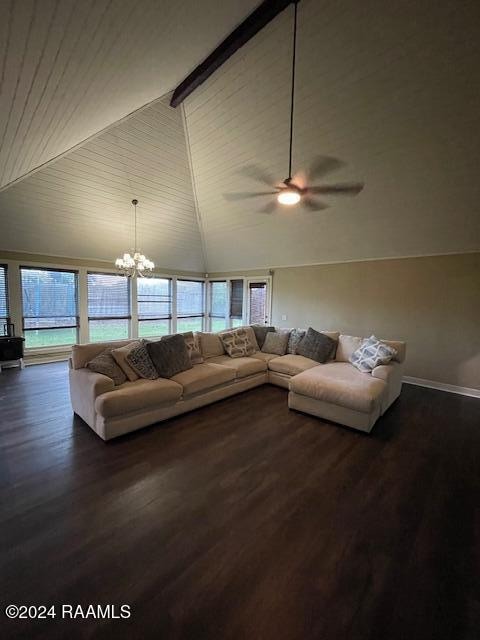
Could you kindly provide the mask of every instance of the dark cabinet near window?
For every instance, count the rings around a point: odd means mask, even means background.
[[[0,369],[2,362],[19,361],[21,365],[23,365],[24,347],[24,337],[7,337],[0,337]]]

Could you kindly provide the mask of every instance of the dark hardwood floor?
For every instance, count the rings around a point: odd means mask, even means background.
[[[66,364],[60,363],[0,373],[0,522],[1,638],[70,638],[308,640],[377,640],[478,639],[480,635],[480,400],[405,385],[402,396],[368,436],[288,410],[286,391],[269,385],[105,444],[70,411]],[[131,605],[131,618],[126,620],[8,620],[2,612],[9,603],[20,605],[102,604]]]

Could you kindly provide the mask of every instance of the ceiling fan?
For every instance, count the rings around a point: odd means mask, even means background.
[[[254,197],[270,195],[277,196],[260,211],[264,213],[271,213],[276,209],[278,204],[290,206],[300,203],[313,212],[325,209],[329,205],[311,196],[318,195],[357,195],[363,188],[363,183],[349,183],[315,186],[308,183],[332,171],[344,166],[344,163],[330,156],[317,156],[310,170],[306,179],[299,175],[292,176],[292,161],[295,87],[297,25],[297,6],[299,0],[294,0],[294,17],[291,96],[290,117],[289,160],[288,177],[279,184],[258,166],[254,165],[249,165],[240,171],[243,175],[268,185],[273,190],[260,192],[224,193],[225,199],[232,201],[242,200]]]

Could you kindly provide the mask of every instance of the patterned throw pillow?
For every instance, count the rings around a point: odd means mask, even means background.
[[[296,354],[296,349],[299,343],[305,335],[306,331],[298,329],[292,329],[290,333],[287,349],[287,354]]]
[[[285,331],[276,331],[272,332],[268,332],[261,350],[262,352],[267,353],[275,354],[280,356],[285,355],[287,349],[290,333],[291,332]]]
[[[397,350],[381,341],[373,335],[369,338],[364,340],[360,347],[350,356],[350,362],[358,369],[362,372],[369,373],[377,366],[387,364],[397,355]]]
[[[272,326],[258,325],[255,324],[251,326],[255,334],[255,335],[259,349],[261,350],[265,340],[267,333],[275,331],[275,327]]]
[[[336,341],[322,333],[315,330],[311,327],[309,327],[304,337],[298,344],[296,350],[296,354],[303,356],[321,363],[325,363],[332,358],[336,348]]]
[[[204,359],[201,353],[200,348],[199,340],[197,335],[190,331],[181,334],[184,338],[191,361],[192,365],[204,363]]]
[[[146,346],[148,353],[159,376],[163,378],[169,378],[181,372],[192,368],[193,367],[184,337],[180,334],[170,336],[166,336],[159,341],[148,342]]]
[[[132,349],[126,357],[127,362],[138,375],[139,377],[152,380],[158,378],[159,376],[148,353],[146,346],[146,341],[142,340],[138,346]]]
[[[127,381],[127,378],[124,372],[116,362],[111,353],[112,349],[106,349],[85,365],[91,371],[105,375],[114,381],[115,386],[121,385]]]
[[[235,358],[250,356],[256,351],[255,347],[250,340],[248,333],[244,328],[240,328],[223,332],[219,335],[225,350],[230,357]]]

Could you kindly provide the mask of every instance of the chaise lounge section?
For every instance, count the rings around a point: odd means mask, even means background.
[[[288,404],[290,408],[366,432],[370,431],[377,420],[401,393],[406,344],[398,341],[384,341],[396,348],[395,360],[386,365],[379,365],[371,373],[362,373],[347,360],[363,339],[334,332],[323,332],[337,342],[336,357],[324,364],[297,354],[276,355],[257,350],[250,356],[232,358],[224,352],[220,334],[199,333],[199,343],[204,362],[171,377],[152,380],[141,379],[116,386],[111,378],[87,369],[86,364],[105,350],[128,345],[132,340],[103,343],[92,343],[73,346],[69,364],[70,393],[73,410],[105,441],[267,383],[289,389]]]

